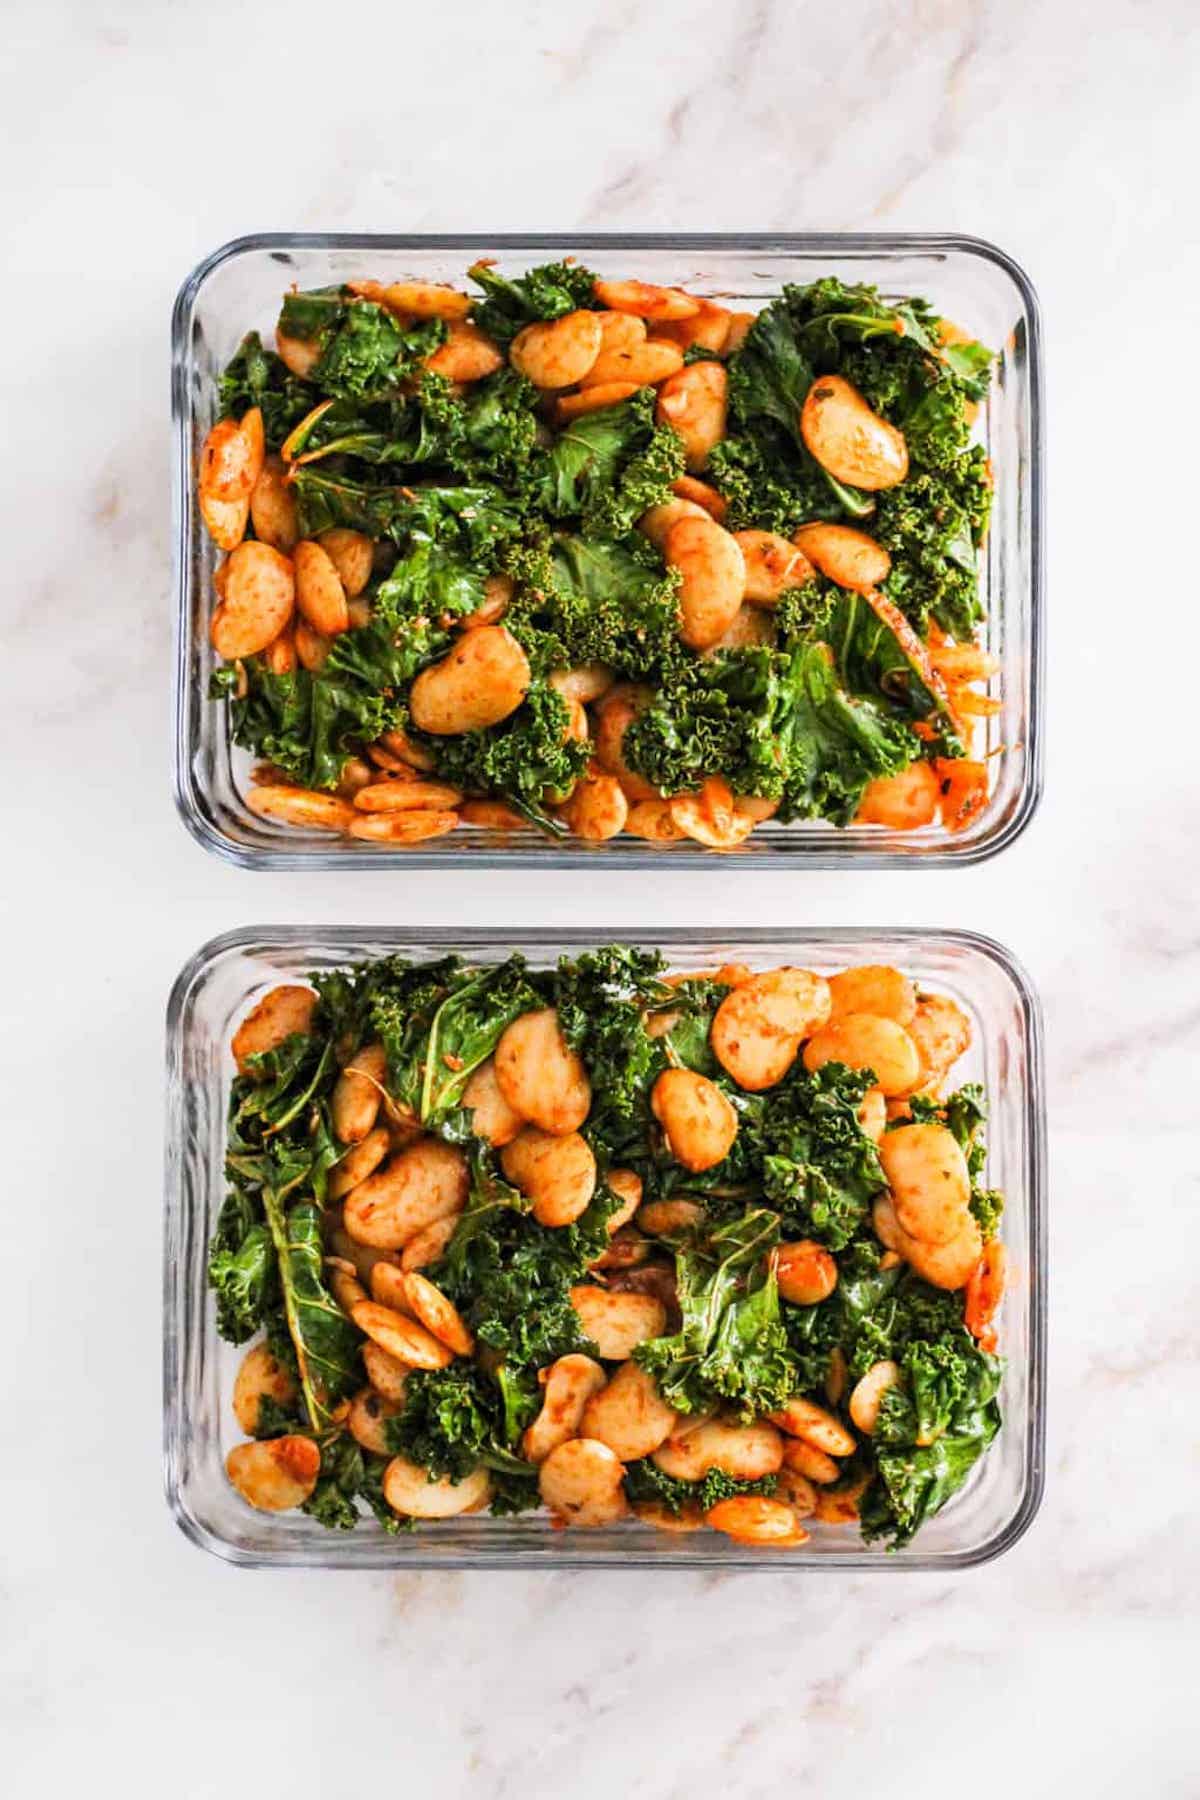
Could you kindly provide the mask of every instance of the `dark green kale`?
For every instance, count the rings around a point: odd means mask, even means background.
[[[627,731],[623,750],[631,766],[668,793],[696,788],[707,774],[723,774],[736,793],[753,793],[780,800],[780,819],[828,817],[843,825],[853,818],[866,785],[873,777],[900,772],[920,753],[920,741],[891,702],[851,695],[841,686],[830,648],[818,639],[800,644],[788,654],[757,647],[714,653],[665,677],[652,703]]]
[[[495,1174],[490,1152],[476,1152],[471,1194],[454,1238],[430,1276],[458,1307],[479,1341],[503,1356],[510,1371],[521,1373],[546,1366],[559,1356],[575,1351],[595,1352],[569,1300],[570,1288],[585,1280],[589,1268],[607,1245],[606,1222],[618,1200],[602,1188],[580,1219],[570,1226],[549,1229],[529,1216],[528,1201]]]
[[[957,636],[969,639],[982,615],[977,594],[978,551],[986,533],[991,494],[984,451],[970,447],[967,407],[985,393],[992,354],[979,345],[939,346],[937,317],[924,301],[888,302],[873,288],[830,279],[791,288],[761,313],[730,365],[731,434],[713,452],[709,472],[728,500],[730,528],[760,527],[788,534],[808,518],[871,520],[867,529],[893,556],[893,569],[883,589],[922,631],[931,617]],[[904,431],[913,471],[901,485],[872,496],[838,482],[809,455],[799,431],[800,410],[813,378],[835,371],[852,383],[872,407]]]
[[[517,1448],[522,1430],[536,1416],[541,1404],[540,1390],[532,1376],[519,1386],[511,1376],[487,1375],[477,1365],[457,1363],[439,1371],[414,1371],[407,1381],[403,1412],[386,1423],[385,1432],[391,1450],[427,1470],[431,1478],[464,1479],[482,1463],[488,1470],[492,1488],[492,1512],[508,1515],[540,1505],[536,1468],[519,1457]]]
[[[978,1349],[964,1331],[959,1339],[910,1342],[901,1361],[902,1381],[884,1395],[874,1436],[877,1476],[862,1511],[863,1536],[889,1535],[894,1546],[900,1546],[960,1488],[1000,1427],[997,1395],[1003,1371],[1001,1360]]]
[[[859,1109],[874,1077],[832,1062],[811,1073],[796,1064],[789,1076],[768,1094],[762,1120],[764,1191],[779,1211],[785,1234],[812,1238],[835,1251],[842,1250],[861,1232],[873,1201],[887,1186],[876,1147],[859,1122]]]
[[[250,332],[244,339],[220,378],[218,390],[220,415],[240,417],[255,405],[262,410],[266,447],[276,452],[294,428],[319,401],[319,392],[292,374],[278,355],[264,349],[258,332]]]
[[[462,1094],[474,1070],[491,1055],[504,1031],[519,1015],[540,1006],[540,997],[529,982],[524,958],[516,954],[503,963],[478,972],[450,992],[433,1015],[422,1059],[424,1070],[417,1109],[422,1124],[429,1130],[443,1129],[448,1114],[460,1106]]]
[[[779,1222],[775,1213],[762,1209],[750,1211],[676,1249],[676,1283],[682,1320],[679,1332],[640,1344],[633,1354],[640,1365],[653,1375],[664,1398],[679,1411],[689,1413],[715,1406],[728,1407],[749,1420],[780,1407],[795,1389],[795,1368],[783,1325],[771,1251],[779,1241]]]
[[[237,670],[224,667],[213,674],[213,691],[231,695],[231,726],[234,742],[253,750],[286,772],[307,788],[331,789],[337,785],[347,758],[405,719],[405,704],[401,697],[416,673],[448,643],[448,634],[426,623],[410,623],[399,638],[378,623],[338,636],[321,670],[314,672],[302,669],[275,675],[254,658],[244,664],[245,693],[236,695]]]
[[[536,674],[600,661],[628,675],[647,675],[682,662],[689,656],[678,639],[678,573],[665,570],[655,550],[636,532],[617,540],[565,533],[527,542],[508,551],[505,565],[518,584],[504,623],[524,648]]]
[[[808,630],[830,646],[841,681],[848,692],[883,704],[907,722],[925,721],[937,735],[936,747],[941,754],[963,754],[956,726],[938,692],[921,644],[889,607],[871,603],[865,596],[825,587],[829,610],[818,626],[814,618]],[[809,603],[813,615],[818,603],[814,596]]]
[[[436,774],[471,794],[498,794],[533,823],[559,836],[566,829],[545,810],[566,798],[589,762],[589,746],[568,734],[569,710],[558,692],[540,680],[533,681],[520,708],[499,726],[426,742],[436,757]]]
[[[973,445],[944,470],[914,471],[904,483],[880,494],[872,533],[892,556],[892,569],[882,589],[918,628],[925,632],[931,619],[962,641],[970,641],[984,615],[978,592],[978,553],[986,535],[991,506],[991,483],[985,451]]]
[[[407,327],[381,305],[339,288],[286,295],[277,327],[283,335],[319,345],[321,354],[311,373],[311,384],[340,400],[373,401],[395,393],[418,375],[425,361],[447,338],[445,321],[429,319]]]
[[[655,391],[645,387],[626,401],[571,420],[561,431],[540,465],[534,497],[541,510],[552,519],[581,518],[581,530],[587,537],[626,538],[644,511],[671,498],[671,483],[684,472],[684,442],[671,427],[655,424]]]
[[[663,1505],[676,1517],[693,1506],[705,1513],[724,1499],[746,1495],[773,1495],[777,1477],[769,1476],[754,1480],[740,1480],[715,1467],[699,1480],[691,1481],[669,1476],[648,1458],[630,1463],[627,1467],[624,1482],[626,1494],[631,1503],[653,1503]]]
[[[649,1120],[649,1089],[667,1063],[660,1040],[650,1037],[645,1024],[646,1011],[666,1010],[675,1004],[675,991],[661,979],[667,962],[661,953],[615,944],[602,950],[560,959],[553,993],[561,1028],[569,1045],[581,1056],[589,1072],[593,1099],[586,1130],[589,1140],[614,1158],[635,1143],[643,1147]]]
[[[382,1480],[388,1459],[365,1452],[347,1432],[341,1432],[319,1439],[321,1462],[317,1485],[302,1510],[327,1529],[353,1530],[361,1520],[360,1501],[369,1508],[385,1532],[393,1536],[409,1527],[410,1522],[396,1517],[384,1498]]]
[[[469,987],[475,976],[460,958],[452,955],[421,964],[410,964],[393,958],[385,979],[374,984],[367,1006],[372,1036],[383,1044],[387,1058],[389,1091],[413,1117],[419,1114],[425,1088],[428,1051],[433,1024],[449,997]]]
[[[223,1204],[210,1245],[206,1272],[216,1300],[217,1328],[221,1337],[235,1344],[244,1342],[260,1327],[278,1292],[277,1268],[271,1236],[264,1223],[254,1215],[245,1193],[232,1189]]]
[[[231,1093],[226,1170],[230,1191],[217,1228],[215,1261],[209,1275],[218,1295],[218,1323],[241,1341],[259,1321],[268,1325],[268,1340],[296,1373],[308,1423],[318,1433],[328,1425],[335,1406],[362,1380],[358,1332],[334,1302],[324,1283],[321,1214],[329,1168],[341,1153],[328,1122],[328,1100],[337,1072],[331,1041],[295,1033],[271,1051],[249,1058],[247,1072],[236,1079]],[[254,1286],[234,1285],[225,1252],[238,1235],[239,1261],[255,1267]],[[286,1343],[280,1343],[280,1314],[286,1327]],[[270,1249],[261,1243],[261,1231],[268,1233]]]
[[[490,262],[481,259],[468,270],[468,277],[483,290],[485,298],[472,308],[473,321],[496,341],[506,346],[527,323],[556,319],[572,311],[597,306],[593,291],[596,277],[587,268],[566,260],[533,268],[520,278],[507,278],[497,273]]]
[[[360,1333],[336,1303],[322,1280],[324,1252],[319,1209],[309,1201],[302,1201],[285,1214],[281,1199],[270,1186],[262,1193],[268,1222],[275,1245],[287,1323],[295,1351],[307,1416],[314,1431],[326,1428],[337,1402],[349,1394],[364,1381],[359,1351]]]

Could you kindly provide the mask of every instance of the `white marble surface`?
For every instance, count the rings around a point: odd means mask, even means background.
[[[9,0],[0,73],[5,331],[3,731],[7,857],[0,1088],[6,1111],[6,1302],[1,1310],[0,1784],[9,1795],[344,1795],[376,1783],[440,1795],[854,1795],[1196,1795],[1196,1084],[1200,990],[1192,574],[1187,539],[1199,256],[1193,232],[1200,30],[1192,0],[794,4],[698,0],[245,6]],[[205,250],[247,229],[955,227],[999,240],[1030,268],[1045,303],[1049,352],[1051,668],[1047,799],[1033,828],[1001,861],[958,875],[714,877],[670,886],[673,919],[964,923],[1006,938],[1031,967],[1046,999],[1053,1136],[1050,1454],[1042,1517],[1008,1559],[968,1577],[277,1576],[237,1573],[197,1554],[170,1524],[160,1493],[159,1257],[162,1007],[174,970],[203,937],[247,919],[645,924],[660,908],[635,877],[252,878],[205,859],[174,819],[168,792],[167,311],[180,278]]]

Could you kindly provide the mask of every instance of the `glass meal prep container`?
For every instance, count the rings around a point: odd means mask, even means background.
[[[981,240],[949,234],[448,237],[335,234],[261,234],[228,243],[201,262],[179,290],[172,325],[173,480],[175,563],[175,796],[183,820],[202,846],[241,866],[285,869],[453,865],[464,860],[483,866],[693,867],[713,854],[689,840],[654,845],[625,835],[598,845],[531,832],[503,834],[470,825],[410,849],[368,844],[260,820],[244,804],[253,757],[230,743],[227,706],[206,698],[215,659],[208,636],[217,554],[195,504],[195,474],[201,445],[216,415],[217,378],[248,329],[258,328],[269,344],[283,293],[369,276],[389,281],[410,277],[461,284],[471,261],[490,253],[507,274],[569,254],[608,277],[635,276],[757,310],[784,287],[828,274],[878,285],[886,295],[920,294],[998,352],[994,381],[976,427],[995,470],[994,507],[980,572],[985,647],[998,657],[999,713],[982,723],[993,788],[987,806],[957,835],[936,824],[908,832],[865,824],[838,829],[824,821],[761,824],[738,853],[758,867],[886,867],[924,861],[974,863],[1010,844],[1029,820],[1040,796],[1042,748],[1042,497],[1041,338],[1036,295],[1023,272],[1004,252]]]
[[[593,931],[469,931],[290,926],[243,928],[203,945],[181,971],[170,997],[167,1024],[167,1132],[164,1267],[164,1444],[167,1499],[189,1540],[238,1565],[400,1569],[604,1567],[955,1570],[985,1563],[1013,1545],[1037,1514],[1043,1485],[1045,1349],[1045,1131],[1040,1014],[1029,980],[1009,953],[991,940],[967,932],[900,929],[665,930],[643,935]],[[300,1512],[274,1515],[251,1510],[227,1482],[223,1460],[241,1436],[231,1409],[232,1378],[245,1350],[219,1340],[205,1270],[208,1239],[224,1195],[225,1118],[234,1066],[229,1044],[234,1024],[267,987],[353,961],[394,953],[418,960],[457,951],[469,962],[495,963],[517,949],[536,967],[629,936],[662,949],[673,967],[701,971],[735,960],[763,968],[789,963],[828,972],[855,962],[892,962],[959,1002],[971,1016],[974,1042],[955,1079],[983,1081],[990,1109],[986,1182],[1007,1194],[1002,1230],[1009,1256],[1009,1285],[999,1320],[1004,1425],[962,1491],[900,1551],[862,1543],[855,1528],[806,1523],[812,1538],[800,1551],[749,1550],[715,1531],[675,1535],[630,1520],[600,1530],[555,1530],[545,1514],[459,1516],[391,1537],[369,1518],[350,1532],[332,1532]]]

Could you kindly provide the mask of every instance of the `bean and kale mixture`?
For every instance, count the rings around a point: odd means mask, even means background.
[[[790,1547],[838,1526],[902,1546],[958,1491],[1000,1427],[995,1316],[1003,1292],[1002,1196],[985,1186],[984,1094],[949,1079],[972,1034],[960,1007],[887,966],[858,966],[827,977],[799,968],[671,974],[659,953],[616,944],[535,971],[518,954],[494,966],[383,958],[270,990],[236,1030],[224,1199],[207,1262],[220,1336],[250,1346],[233,1385],[233,1410],[246,1439],[228,1454],[228,1478],[249,1505],[275,1512],[298,1506],[329,1528],[349,1529],[371,1513],[389,1533],[484,1508],[504,1515],[542,1507],[562,1526],[613,1526],[630,1515],[666,1530],[718,1529],[742,1544]]]
[[[228,699],[234,740],[260,758],[247,802],[262,818],[399,847],[470,825],[605,840],[621,833],[733,849],[765,818],[961,829],[986,805],[989,778],[971,739],[999,701],[982,691],[996,665],[980,646],[979,558],[988,523],[992,477],[971,425],[989,384],[993,354],[918,298],[895,300],[831,277],[791,287],[756,314],[642,281],[607,281],[569,260],[510,279],[484,260],[467,271],[472,293],[425,282],[358,282],[284,297],[273,350],[250,332],[220,379],[220,415],[200,455],[198,507],[225,559],[216,572],[214,696]]]

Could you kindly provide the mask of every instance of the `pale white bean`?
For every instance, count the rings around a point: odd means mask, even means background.
[[[880,1160],[891,1191],[892,1202],[898,1222],[907,1235],[930,1244],[947,1244],[959,1236],[969,1209],[971,1182],[965,1156],[953,1133],[944,1125],[933,1121],[900,1126],[885,1133],[879,1147]]]
[[[377,1127],[349,1149],[329,1171],[327,1190],[330,1200],[340,1200],[374,1172],[384,1161],[390,1149],[390,1136],[385,1128]]]
[[[387,1075],[387,1058],[382,1043],[371,1043],[360,1048],[343,1070],[335,1084],[330,1103],[331,1117],[335,1134],[343,1144],[353,1145],[362,1141],[374,1128]]]
[[[577,1132],[553,1134],[529,1125],[501,1150],[501,1166],[507,1178],[532,1200],[533,1217],[544,1226],[557,1229],[570,1224],[586,1210],[596,1186],[596,1162],[590,1146]]]
[[[838,480],[867,491],[877,491],[895,487],[907,477],[909,463],[907,444],[902,432],[873,410],[855,386],[837,374],[821,375],[812,383],[800,412],[800,429],[805,445],[816,460]]]
[[[495,1049],[495,1073],[504,1099],[522,1117],[545,1132],[560,1136],[577,1130],[586,1118],[591,1104],[591,1086],[583,1062],[563,1037],[555,1008],[543,1008],[522,1015],[506,1028]]]
[[[774,607],[784,592],[803,586],[814,578],[814,569],[798,545],[779,534],[764,530],[747,529],[734,534],[744,557],[746,572],[745,599],[756,606]]]
[[[885,1096],[889,1098],[911,1092],[919,1079],[920,1065],[916,1046],[908,1032],[892,1019],[859,1013],[849,1013],[833,1017],[808,1040],[803,1053],[804,1066],[812,1072],[830,1061],[845,1064],[848,1068],[871,1071]]]
[[[226,1457],[226,1473],[232,1485],[244,1500],[256,1509],[271,1512],[286,1511],[301,1505],[312,1495],[320,1470],[320,1450],[309,1437],[292,1435],[236,1446]]]
[[[468,1187],[467,1163],[459,1149],[427,1138],[399,1152],[347,1196],[344,1209],[344,1225],[349,1236],[358,1242],[382,1249],[400,1249],[420,1231],[441,1218],[460,1212],[465,1205]]]
[[[346,594],[332,558],[320,544],[312,540],[302,538],[292,553],[297,608],[312,627],[326,637],[336,636],[350,628]]]
[[[672,1156],[691,1172],[701,1172],[720,1163],[732,1147],[738,1131],[737,1114],[727,1096],[707,1077],[686,1069],[669,1069],[657,1078],[651,1097],[652,1110],[663,1127]]]
[[[628,1359],[637,1345],[662,1335],[666,1325],[666,1309],[660,1300],[651,1294],[616,1291],[589,1284],[582,1284],[570,1288],[570,1301],[585,1335],[595,1346],[600,1357],[606,1361],[623,1361]]]
[[[815,522],[800,527],[794,535],[794,540],[817,570],[839,586],[854,591],[864,591],[876,588],[885,580],[891,569],[891,555],[870,536],[853,528],[833,523]]]
[[[363,1362],[372,1388],[386,1400],[399,1406],[404,1401],[407,1378],[411,1371],[410,1366],[399,1358],[393,1356],[376,1343],[368,1342],[362,1346]]]
[[[521,1453],[526,1461],[539,1465],[556,1448],[579,1434],[580,1421],[590,1398],[605,1385],[605,1370],[593,1359],[577,1352],[559,1358],[545,1371],[542,1408],[538,1416],[522,1435]]]
[[[428,1370],[446,1367],[453,1359],[453,1352],[417,1321],[375,1301],[364,1301],[357,1304],[352,1310],[351,1316],[355,1324],[376,1344],[397,1360],[416,1368]]]
[[[458,1482],[446,1477],[431,1479],[424,1467],[397,1456],[390,1461],[384,1471],[382,1484],[385,1499],[390,1508],[400,1516],[422,1519],[442,1519],[480,1510],[487,1504],[491,1494],[491,1481],[486,1467],[479,1465]]]
[[[605,1444],[582,1438],[575,1438],[553,1449],[542,1463],[539,1474],[539,1490],[545,1506],[564,1524],[581,1527],[597,1527],[617,1522],[628,1513],[628,1505],[623,1488],[624,1466]]]
[[[696,1427],[673,1435],[653,1455],[652,1461],[665,1473],[680,1480],[699,1480],[713,1469],[719,1469],[737,1479],[756,1480],[779,1471],[783,1457],[783,1443],[779,1432],[771,1423],[764,1421],[742,1424],[721,1418],[713,1418]]]
[[[829,986],[823,977],[800,968],[780,968],[762,973],[734,988],[722,1001],[713,1020],[710,1037],[714,1054],[733,1079],[747,1091],[761,1091],[778,1083],[792,1066],[803,1039],[819,1029],[830,1016],[831,1000]]]
[[[258,1430],[260,1402],[267,1397],[281,1406],[287,1406],[296,1396],[295,1383],[289,1371],[283,1366],[264,1343],[258,1343],[247,1352],[240,1365],[235,1379],[232,1398],[233,1411],[240,1427],[250,1437]]]
[[[866,1435],[872,1435],[875,1430],[881,1405],[885,1394],[900,1381],[901,1373],[898,1364],[888,1358],[873,1364],[859,1380],[851,1392],[847,1408],[855,1426]]]
[[[247,657],[266,649],[290,621],[295,606],[295,584],[292,562],[268,544],[252,540],[240,542],[232,549],[224,569],[224,596],[211,616],[210,637],[216,654],[229,661]]]
[[[693,649],[703,649],[715,643],[731,625],[741,606],[745,587],[746,571],[742,551],[733,536],[705,514],[700,517],[683,517],[670,528],[662,551],[667,565],[680,571],[681,583],[679,592],[680,636]]]
[[[601,351],[602,331],[595,311],[577,310],[552,321],[537,321],[525,327],[512,341],[508,355],[514,368],[540,388],[553,390],[571,386],[583,380],[595,364]]]
[[[376,1455],[388,1455],[389,1449],[385,1428],[388,1419],[398,1416],[403,1405],[389,1400],[368,1387],[354,1397],[347,1419],[347,1428],[362,1448]]]
[[[916,993],[913,981],[900,970],[889,965],[856,965],[828,977],[833,1016],[849,1013],[863,1013],[892,1019],[905,1028],[910,1027],[916,1011]]]
[[[247,1058],[275,1049],[293,1034],[310,1034],[318,997],[311,988],[283,984],[271,989],[252,1009],[233,1036],[231,1048],[240,1073],[248,1073]]]
[[[490,727],[505,719],[520,706],[530,685],[531,673],[525,652],[503,625],[475,627],[462,633],[446,657],[420,672],[410,688],[409,701],[412,719],[417,728],[436,736],[450,736]]]
[[[500,1087],[493,1058],[489,1057],[472,1072],[463,1094],[463,1107],[472,1112],[472,1130],[495,1148],[501,1148],[515,1138],[525,1122],[523,1116],[508,1104]]]
[[[674,429],[683,440],[687,468],[695,473],[705,468],[711,451],[726,434],[727,400],[727,373],[721,364],[705,360],[686,366],[664,380],[658,390],[656,418]]]
[[[854,1450],[855,1442],[853,1436],[832,1413],[801,1396],[793,1396],[782,1409],[769,1415],[772,1423],[791,1436],[801,1439],[830,1456],[847,1456]]]
[[[643,1458],[659,1448],[671,1433],[677,1421],[676,1411],[663,1400],[653,1376],[630,1359],[621,1364],[601,1391],[594,1393],[586,1403],[579,1428],[582,1436],[604,1442],[623,1462]]]

